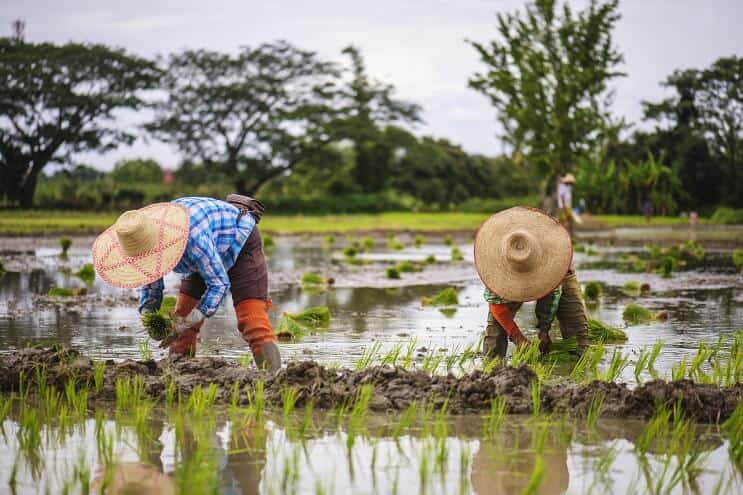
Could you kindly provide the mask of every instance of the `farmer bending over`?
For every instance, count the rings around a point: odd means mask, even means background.
[[[123,213],[112,226],[97,238],[93,245],[93,259],[96,270],[103,280],[114,286],[125,288],[141,287],[139,313],[158,311],[161,305],[164,287],[163,276],[172,270],[183,275],[173,317],[174,330],[159,346],[168,347],[171,354],[191,355],[195,353],[198,334],[205,320],[216,312],[229,288],[235,308],[238,329],[250,347],[257,365],[274,371],[281,367],[281,358],[267,313],[269,307],[267,270],[259,231],[256,225],[263,211],[261,203],[245,196],[229,195],[226,202],[210,198],[186,197],[167,203],[159,203]]]
[[[527,341],[513,318],[524,301],[536,300],[537,329],[541,352],[548,352],[551,341],[548,333],[555,315],[559,321],[563,339],[575,337],[581,352],[588,346],[587,320],[577,279],[571,267],[572,259],[572,243],[567,231],[556,219],[538,210],[525,207],[516,207],[495,214],[483,223],[475,239],[475,262],[477,270],[486,287],[484,296],[489,305],[488,322],[483,343],[483,352],[489,357],[505,358],[509,339],[518,345]]]

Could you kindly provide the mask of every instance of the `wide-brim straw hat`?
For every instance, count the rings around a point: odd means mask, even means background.
[[[483,283],[496,295],[507,300],[517,302],[536,300],[548,294],[560,284],[571,266],[573,253],[571,238],[566,229],[554,218],[536,209],[521,206],[504,210],[489,217],[480,227],[475,238],[474,253],[476,269]]]
[[[190,218],[188,210],[185,206],[174,203],[156,203],[140,209],[124,212],[115,223],[96,239],[92,248],[92,256],[96,272],[106,282],[117,287],[128,288],[140,287],[158,280],[173,269],[183,255],[189,236]]]
[[[569,183],[571,184],[575,183],[575,178],[573,174],[569,173],[562,177],[561,182],[565,183]]]

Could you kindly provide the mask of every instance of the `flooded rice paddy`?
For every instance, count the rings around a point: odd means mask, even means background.
[[[410,384],[397,391],[388,382],[407,379],[403,371],[378,384],[361,369],[392,362],[414,372],[452,373],[454,381],[488,365],[477,353],[487,313],[467,238],[454,239],[465,260],[452,262],[452,245],[431,236],[415,248],[412,237],[401,236],[402,250],[380,237],[372,249],[357,256],[364,264],[350,264],[342,252],[351,239],[277,237],[269,255],[274,325],[283,313],[327,305],[332,315],[330,325],[280,346],[285,362],[315,361],[334,378],[344,367],[360,370],[337,379],[346,389],[324,403],[311,393],[323,387],[291,381],[292,374],[305,375],[316,369],[292,367],[275,378],[245,369],[236,396],[223,378],[211,393],[208,376],[199,384],[165,380],[170,374],[126,360],[161,359],[166,355],[148,342],[136,312],[136,292],[112,289],[96,279],[90,286],[72,274],[89,260],[90,238],[75,238],[67,258],[61,258],[57,239],[1,239],[0,257],[7,271],[0,282],[0,359],[8,361],[29,346],[64,345],[91,359],[87,389],[79,379],[65,389],[70,377],[39,387],[38,368],[27,369],[24,386],[6,380],[0,404],[0,492],[47,493],[117,492],[127,479],[139,482],[134,493],[666,493],[740,493],[743,410],[740,405],[741,385],[730,389],[723,419],[694,421],[674,409],[673,401],[624,416],[616,412],[638,397],[658,397],[644,383],[655,377],[670,379],[683,363],[693,363],[702,342],[726,356],[743,322],[743,275],[732,266],[730,247],[707,247],[703,263],[665,278],[657,273],[626,273],[626,262],[647,252],[636,240],[597,245],[575,255],[578,280],[601,282],[602,296],[588,307],[592,317],[623,329],[629,338],[621,344],[607,344],[597,370],[609,369],[615,349],[627,359],[614,380],[628,385],[620,391],[585,385],[581,393],[592,399],[575,411],[552,404],[569,381],[570,367],[557,366],[548,373],[541,398],[528,385],[516,392],[510,377],[500,395],[515,402],[509,405],[495,401],[464,408],[462,382],[455,381],[457,394],[428,401],[417,397]],[[248,364],[248,349],[236,330],[230,301],[203,328],[198,353],[202,359]],[[668,315],[668,319],[626,327],[621,314],[631,302]],[[446,286],[457,288],[460,304],[447,312],[420,303]],[[384,270],[401,261],[422,262],[433,255],[437,262],[390,280]],[[658,341],[664,342],[652,369],[635,376],[635,363]],[[306,290],[299,281],[310,270],[334,281],[323,290]],[[529,336],[534,334],[533,304],[526,304],[516,319]],[[50,287],[86,288],[88,294],[71,298],[46,297]],[[624,286],[629,281],[651,285],[645,296],[628,295]],[[158,380],[143,382],[141,391],[132,380],[138,374],[158,373]],[[94,367],[109,360],[98,391]],[[177,277],[166,278],[166,294],[177,292]],[[714,374],[712,359],[699,364],[705,377]],[[183,363],[176,363],[176,376],[188,376]],[[516,408],[517,396],[527,406]]]

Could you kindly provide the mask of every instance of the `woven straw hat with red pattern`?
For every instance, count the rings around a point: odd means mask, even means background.
[[[115,223],[96,239],[92,248],[92,256],[96,272],[106,282],[117,287],[128,288],[140,287],[158,280],[173,269],[182,257],[188,240],[190,219],[188,209],[182,205],[174,203],[156,203],[143,208],[124,212]]]

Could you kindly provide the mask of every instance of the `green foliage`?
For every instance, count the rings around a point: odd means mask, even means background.
[[[114,169],[110,172],[109,177],[115,182],[122,184],[135,184],[139,183],[154,184],[162,183],[163,179],[163,171],[161,167],[155,160],[138,158],[138,159],[121,160],[114,165]]]
[[[422,297],[422,304],[425,306],[429,305],[434,306],[456,306],[459,304],[458,291],[453,287],[449,287],[442,290],[432,297]]]
[[[578,157],[590,150],[616,126],[609,118],[610,97],[607,83],[622,74],[615,69],[624,60],[613,43],[612,32],[619,18],[617,0],[593,3],[585,10],[575,13],[569,3],[559,7],[558,2],[537,2],[527,4],[523,11],[498,15],[497,22],[498,37],[487,43],[469,42],[477,51],[486,70],[471,77],[469,85],[489,98],[496,109],[506,141],[524,154],[528,161],[537,165],[551,187],[556,176],[569,170]]]
[[[0,126],[0,140],[3,144],[0,156],[0,198],[27,208],[31,207],[35,189],[40,172],[49,162],[68,163],[75,153],[98,150],[103,151],[111,150],[120,144],[133,142],[135,136],[114,124],[114,116],[119,110],[140,108],[144,103],[139,95],[141,91],[153,88],[158,82],[160,74],[153,62],[98,44],[69,43],[62,45],[47,43],[34,43],[6,38],[0,38],[0,110],[5,118]]]
[[[60,241],[61,252],[62,256],[67,256],[69,248],[70,248],[72,244],[72,240],[70,238],[66,237],[61,237],[59,243]]]
[[[737,224],[743,224],[743,208],[739,209],[735,209],[726,207],[718,207],[710,218],[710,223],[715,224],[730,224],[728,225]]]
[[[86,263],[74,274],[82,280],[87,284],[91,284],[95,279],[95,271],[94,266],[90,263]]]
[[[601,283],[597,282],[587,282],[584,291],[585,297],[590,300],[594,301],[599,299],[603,292],[603,287]]]

